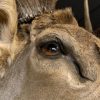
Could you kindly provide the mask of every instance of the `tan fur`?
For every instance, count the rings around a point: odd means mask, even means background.
[[[20,35],[20,31],[17,35],[16,32],[17,34],[17,13],[15,0],[1,0],[0,3],[0,50],[2,55],[0,55],[0,69],[3,73],[2,68],[5,69],[4,71],[6,70],[7,66],[10,66],[14,60],[16,56],[23,48],[26,43],[27,45],[27,41],[25,40],[28,40],[23,38],[25,38],[24,35]]]
[[[16,5],[14,0],[8,0],[10,1],[6,0],[1,0],[0,3],[0,27],[2,24],[3,25],[1,29],[1,26],[0,28],[1,30],[1,34],[0,32],[1,36],[1,39],[4,41],[6,41],[6,39],[10,39],[8,41],[12,39],[14,35],[15,32],[16,34],[17,28],[17,16],[16,9]]]
[[[0,70],[0,78],[1,76],[0,83],[0,100],[56,100],[99,100],[100,98],[100,43],[100,39],[96,37],[87,31],[82,28],[78,26],[77,22],[70,9],[68,8],[69,9],[55,11],[53,12],[44,14],[34,19],[31,24],[25,25],[26,24],[19,26],[16,34],[17,21],[13,17],[9,16],[13,19],[9,22],[7,27],[4,23],[5,28],[3,31],[6,30],[10,30],[11,27],[13,29],[10,32],[11,37],[9,38],[8,36],[9,43],[4,43],[5,41],[8,42],[5,39],[1,41],[0,48]],[[64,51],[62,54],[62,49],[58,51],[60,53],[58,57],[56,58],[52,58],[45,56],[45,52],[42,52],[41,47],[39,48],[40,44],[48,41],[52,41],[52,39],[54,40],[55,39],[60,40],[60,44]],[[6,14],[10,16],[11,11],[16,13],[16,9],[12,9],[14,8],[13,2],[15,4],[13,0],[12,1],[12,2],[5,0],[1,0],[2,6],[5,2],[9,2],[9,7],[10,5],[11,9],[6,9],[9,13]],[[10,26],[13,24],[9,24],[13,22],[14,26]],[[0,19],[0,24],[2,24],[2,22]],[[17,16],[15,13],[15,17],[17,18]],[[2,30],[0,32],[2,35]],[[6,18],[9,19],[9,17]],[[2,15],[1,18],[2,20]],[[4,22],[6,21],[5,19]],[[16,22],[13,21],[15,20]]]
[[[39,19],[37,16],[32,23],[32,28],[35,28],[39,30],[37,31],[40,31],[44,29],[45,28],[52,26],[52,24],[69,24],[78,26],[78,24],[75,18],[75,16],[74,18],[72,12],[71,8],[68,8],[64,10],[58,10],[55,12],[50,13],[48,14],[49,13],[40,16]],[[38,33],[36,31],[31,33],[34,34],[34,35]]]
[[[78,24],[75,18],[73,17],[72,10],[71,8],[67,8],[64,10],[59,10],[55,12],[52,14],[52,18],[55,22],[56,23],[65,24],[78,25]]]
[[[2,59],[0,63],[0,66],[3,66],[5,69],[5,65],[7,67],[9,64],[6,63],[9,57],[10,57],[11,51],[11,47],[14,36],[15,33],[16,35],[17,29],[17,16],[16,7],[15,0],[0,0],[0,48],[2,56],[0,56],[1,60]],[[4,64],[5,63],[7,64]]]

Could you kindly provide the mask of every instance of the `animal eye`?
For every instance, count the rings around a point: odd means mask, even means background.
[[[41,51],[40,52],[44,55],[50,57],[54,57],[55,56],[56,57],[60,55],[61,53],[61,51],[59,43],[58,43],[54,41],[50,42],[48,42],[41,45],[40,48]]]

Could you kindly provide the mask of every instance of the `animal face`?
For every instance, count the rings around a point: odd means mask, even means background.
[[[67,13],[65,15],[74,20],[69,22],[64,19],[60,21],[58,18],[66,18],[62,12],[62,11],[63,10],[48,14],[44,14],[44,15],[34,20],[33,21],[31,25],[30,35],[31,39],[31,43],[29,44],[27,48],[28,50],[26,56],[25,54],[23,59],[23,53],[22,56],[22,60],[19,64],[24,66],[24,72],[26,72],[26,76],[23,84],[22,93],[20,97],[21,99],[25,100],[30,99],[41,100],[39,99],[45,100],[49,99],[50,100],[54,99],[57,100],[84,100],[88,100],[96,98],[98,100],[99,98],[99,80],[100,76],[99,71],[99,63],[100,65],[99,56],[99,52],[97,49],[97,44],[99,44],[99,40],[94,36],[90,33],[83,29],[78,26],[74,17],[72,17],[72,13],[67,9]],[[95,91],[98,92],[95,96]],[[14,65],[18,66],[20,65],[16,64]],[[18,60],[17,64],[20,61]]]
[[[9,97],[9,100],[99,100],[100,98],[100,66],[100,40],[96,37],[84,29],[78,26],[78,24],[72,13],[70,9],[64,9],[66,10],[61,10],[55,11],[51,13],[44,14],[34,19],[31,24],[25,26],[23,24],[15,35],[13,40],[9,43],[10,47],[6,48],[2,46],[0,47],[4,49],[2,54],[8,53],[6,54],[10,54],[2,61],[8,61],[9,66],[6,63],[6,67],[1,67],[6,69],[4,74],[4,70],[1,75],[3,76],[1,80],[0,81],[0,99],[3,100],[7,100]],[[28,31],[30,34],[25,35]],[[30,35],[29,37],[27,36]]]

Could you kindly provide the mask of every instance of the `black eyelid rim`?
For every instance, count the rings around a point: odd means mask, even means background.
[[[46,35],[48,36],[43,36],[43,37],[36,40],[36,43],[37,45],[40,44],[52,41],[57,41],[57,39],[58,37],[54,35],[49,36],[51,35]]]
[[[49,39],[43,40],[43,39],[39,41],[39,40],[37,44],[36,47],[38,49],[39,52],[41,51],[41,48],[43,45],[48,45],[49,43],[51,44],[51,43],[58,43],[59,47],[61,46],[59,44],[56,37],[55,38],[53,37],[53,38],[49,38]],[[61,49],[60,50],[61,50]],[[61,51],[60,51],[61,52]]]
[[[37,38],[35,42],[36,42],[35,45],[36,43],[36,47],[39,51],[40,44],[41,45],[45,43],[54,41],[58,43],[59,43],[60,49],[62,54],[64,55],[68,55],[67,54],[72,51],[71,50],[70,46],[66,45],[68,46],[66,46],[62,39],[60,39],[58,35],[55,33],[51,33],[49,34],[44,36],[40,38]]]
[[[54,34],[49,35],[51,34],[44,36],[40,38],[37,38],[35,42],[36,42],[35,45],[36,43],[36,48],[40,49],[38,48],[43,44],[47,43],[48,42],[54,41],[57,42],[57,36]]]

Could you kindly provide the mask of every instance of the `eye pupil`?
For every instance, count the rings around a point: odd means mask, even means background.
[[[59,48],[57,44],[49,44],[47,47],[48,50],[52,52],[57,52],[57,51]]]
[[[45,54],[47,56],[55,56],[59,55],[60,51],[60,48],[58,43],[52,42],[51,43],[47,43],[41,46],[41,49],[44,55]]]

